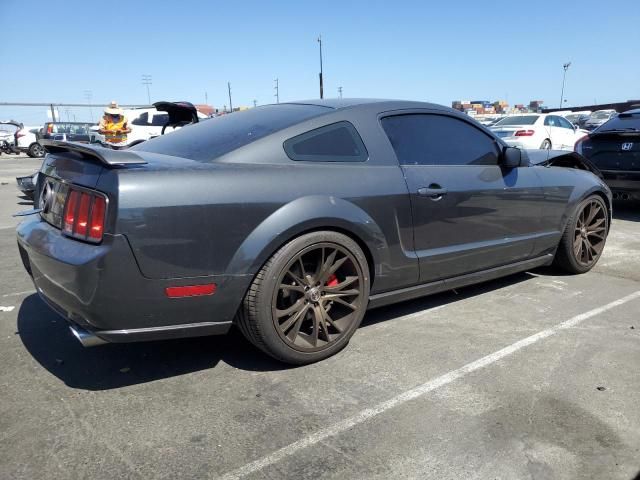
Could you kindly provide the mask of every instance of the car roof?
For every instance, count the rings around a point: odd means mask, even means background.
[[[286,102],[281,103],[304,105],[312,105],[324,107],[337,110],[342,109],[370,105],[378,105],[382,108],[388,110],[417,108],[459,112],[448,107],[433,103],[425,102],[390,99],[358,98],[338,98],[334,99],[317,99]]]

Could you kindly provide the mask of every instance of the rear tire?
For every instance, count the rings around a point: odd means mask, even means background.
[[[540,149],[546,150],[550,150],[552,146],[552,145],[549,139],[545,139],[542,143],[540,147]]]
[[[570,273],[579,274],[587,272],[593,268],[599,259],[604,248],[609,229],[609,215],[606,205],[600,196],[592,195],[578,204],[573,215],[569,218],[555,256],[554,264]]]
[[[29,146],[27,153],[28,156],[32,158],[40,158],[44,156],[45,152],[44,148],[38,143],[34,143]]]
[[[330,231],[320,231],[306,234],[294,239],[278,250],[265,264],[257,274],[247,293],[236,318],[237,325],[248,340],[269,355],[283,362],[296,365],[313,363],[333,355],[345,347],[364,317],[369,297],[369,272],[366,257],[356,242],[342,234]]]

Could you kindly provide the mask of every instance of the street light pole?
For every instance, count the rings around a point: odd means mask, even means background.
[[[233,111],[232,103],[231,90],[230,82],[228,82],[228,91],[229,99],[230,109],[230,113],[234,112]]]
[[[571,62],[566,62],[568,63],[563,64],[564,73],[563,74],[563,79],[561,95],[560,104],[560,108],[564,107],[563,106],[564,94],[565,83],[567,70],[571,66]]]
[[[277,77],[275,80],[274,78],[275,86],[274,88],[275,92],[276,101],[279,105],[279,80]]]
[[[339,86],[338,89],[339,98],[341,99],[343,98],[342,91],[343,90],[342,86]]]
[[[320,99],[323,99],[323,65],[322,46],[322,42],[321,35],[319,35],[318,39],[317,39],[319,43],[320,65],[319,81],[320,91]]]

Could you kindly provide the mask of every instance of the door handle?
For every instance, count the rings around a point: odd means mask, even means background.
[[[418,195],[428,197],[433,200],[440,200],[443,196],[447,194],[447,189],[443,188],[436,184],[432,184],[428,187],[422,187],[417,190]]]

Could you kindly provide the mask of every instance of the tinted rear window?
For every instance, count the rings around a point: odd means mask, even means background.
[[[350,122],[343,121],[316,129],[290,139],[284,142],[284,148],[287,154],[292,160],[307,161],[326,161],[347,162],[366,161],[368,154],[357,131]]]
[[[640,114],[636,115],[626,116],[618,116],[611,119],[598,128],[597,131],[600,132],[611,130],[640,130]]]
[[[523,115],[521,116],[515,116],[507,117],[501,120],[494,125],[495,126],[522,125],[532,125],[538,120],[539,116],[537,115]]]
[[[326,107],[311,105],[280,104],[259,107],[214,118],[153,139],[132,147],[131,150],[144,151],[187,158],[198,161],[207,162],[273,133],[305,120],[332,111]]]

